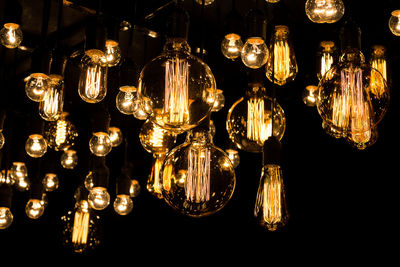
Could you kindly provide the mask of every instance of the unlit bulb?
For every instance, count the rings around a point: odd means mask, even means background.
[[[241,53],[241,57],[242,61],[247,67],[255,69],[262,67],[267,61],[269,56],[269,53],[267,45],[266,45],[264,40],[260,37],[251,37],[246,40],[246,42],[242,48]]]
[[[28,138],[25,144],[25,149],[27,154],[32,157],[34,158],[38,158],[43,156],[47,151],[47,142],[43,137],[42,135],[38,134],[33,134],[28,137]]]
[[[89,147],[91,152],[95,155],[99,157],[102,157],[107,155],[112,149],[112,143],[107,133],[103,132],[95,132],[92,137],[89,141]]]
[[[22,41],[23,37],[23,34],[20,28],[20,25],[15,23],[6,23],[0,31],[0,38],[1,44],[8,48],[12,49],[18,47]]]

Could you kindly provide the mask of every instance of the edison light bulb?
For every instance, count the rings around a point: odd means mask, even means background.
[[[224,56],[229,59],[233,60],[237,58],[241,55],[241,50],[243,46],[243,43],[239,34],[231,33],[226,35],[225,35],[224,39],[221,43],[221,51]]]
[[[285,131],[286,125],[286,120],[284,112],[280,105],[275,102],[274,115],[273,119],[271,110],[272,106],[272,99],[266,95],[265,88],[260,84],[250,84],[245,96],[241,98],[233,104],[228,113],[227,120],[227,130],[230,138],[237,148],[241,149],[248,152],[252,152],[256,153],[261,152],[264,141],[268,139],[272,134],[272,129],[274,137],[275,135],[280,141]]]
[[[47,142],[42,135],[38,134],[33,134],[28,137],[28,138],[25,144],[25,149],[27,154],[32,157],[34,158],[38,158],[43,156],[47,151]]]
[[[225,104],[225,98],[223,94],[223,90],[218,89],[216,90],[216,94],[215,101],[213,103],[212,112],[217,112],[223,108]],[[212,100],[214,100],[213,98]],[[211,99],[210,100],[211,102]]]
[[[150,153],[157,153],[166,152],[175,144],[176,138],[175,134],[160,127],[148,119],[142,126],[139,134],[139,138],[142,145],[145,150]]]
[[[2,170],[0,173],[0,184],[14,185],[15,184],[15,180],[11,172],[6,170]]]
[[[44,135],[48,143],[48,146],[56,151],[60,151],[65,150],[69,148],[74,145],[78,135],[75,125],[70,122],[66,117],[70,114],[67,112],[62,112],[59,119],[53,122],[48,122],[45,126],[45,131]]]
[[[1,150],[4,145],[5,143],[5,138],[3,132],[2,134],[2,129],[0,129],[0,148]]]
[[[380,45],[376,45],[371,48],[373,49],[369,63],[371,67],[379,71],[379,73],[383,75],[381,76],[375,76],[376,71],[375,73],[374,70],[371,74],[370,87],[371,92],[376,95],[380,95],[384,93],[386,88],[382,87],[382,82],[383,81],[379,80],[383,78],[388,84],[388,69],[385,52],[386,51],[385,47],[384,47]]]
[[[147,185],[146,187],[149,192],[155,196],[161,199],[163,197],[162,194],[162,187],[163,183],[164,175],[160,173],[166,154],[164,153],[154,153],[153,156],[152,168],[147,181]],[[169,176],[164,178],[169,179]]]
[[[107,68],[101,60],[104,56],[104,53],[102,51],[95,49],[91,49],[86,51],[81,60],[81,70],[78,87],[78,92],[80,96],[85,102],[92,103],[97,103],[104,99],[106,95],[107,91]]]
[[[302,97],[304,104],[311,107],[316,105],[316,101],[317,93],[318,86],[313,85],[309,85],[307,86],[306,86],[304,91]]]
[[[208,66],[201,60],[190,53],[190,48],[187,42],[184,38],[168,38],[161,55],[147,63],[141,72],[139,79],[138,96],[141,101],[143,111],[147,114],[149,119],[165,129],[179,133],[191,129],[204,120],[211,111],[213,104],[209,102],[210,97],[215,98],[216,83],[213,74]],[[147,104],[144,100],[148,97]]]
[[[20,191],[25,191],[29,189],[30,185],[30,183],[26,166],[24,162],[13,162],[13,164],[10,170],[11,175],[15,181],[16,188]]]
[[[129,189],[130,195],[130,197],[137,197],[139,195],[141,188],[139,183],[136,179],[132,179],[131,182],[130,191]]]
[[[305,10],[308,17],[312,22],[317,23],[333,23],[339,21],[343,16],[345,11],[345,7],[342,0],[307,0],[305,6]]]
[[[61,115],[63,111],[64,98],[63,94],[64,86],[63,76],[52,74],[49,77],[49,81],[48,88],[45,92],[43,100],[39,102],[39,114],[44,120],[49,121],[54,121],[58,119]]]
[[[116,106],[118,110],[122,113],[126,115],[130,115],[134,113],[136,105],[135,102],[137,99],[137,88],[133,86],[121,86],[118,93],[116,97]]]
[[[95,155],[101,157],[105,156],[111,151],[112,147],[112,143],[107,133],[103,132],[95,132],[89,142],[89,147],[91,152]]]
[[[109,67],[111,67],[115,66],[120,62],[121,58],[121,50],[117,41],[111,40],[106,40],[105,47],[105,51],[103,59],[102,57],[101,59],[103,63],[104,64]]]
[[[0,229],[5,229],[7,228],[12,224],[13,220],[13,215],[9,208],[7,207],[0,207]]]
[[[333,65],[337,63],[337,60],[335,43],[331,41],[323,41],[320,43],[320,47],[316,57],[317,59],[316,65],[317,73],[317,77],[320,81],[328,71]]]
[[[400,36],[400,10],[395,10],[391,12],[391,16],[389,20],[389,27],[392,33],[397,36]]]
[[[23,34],[20,28],[20,25],[15,23],[6,23],[0,31],[0,38],[1,44],[8,48],[12,49],[18,47],[22,41],[23,37]]]
[[[110,201],[110,196],[107,190],[107,188],[103,187],[93,187],[90,191],[88,197],[89,206],[95,210],[103,210],[109,205]]]
[[[133,202],[130,196],[128,195],[123,194],[119,194],[116,198],[113,205],[115,212],[116,212],[120,215],[126,215],[130,213],[132,211],[133,207]]]
[[[110,139],[112,146],[112,147],[116,147],[120,145],[122,143],[123,139],[123,135],[121,131],[118,127],[109,127],[108,131],[108,135]]]
[[[281,86],[285,84],[290,81],[294,80],[297,74],[298,68],[293,47],[289,38],[289,28],[284,25],[276,25],[275,28],[274,33],[271,39],[270,50],[273,55],[271,54],[267,62],[266,69],[266,75],[269,80]]]
[[[260,37],[251,37],[246,40],[246,42],[242,48],[241,53],[241,57],[242,61],[246,66],[250,68],[255,69],[262,67],[267,61],[269,57],[269,51],[267,45],[266,45],[264,40]]]
[[[29,199],[29,200],[26,205],[25,210],[27,216],[31,219],[37,219],[43,215],[45,207],[43,201],[38,199]]]
[[[67,149],[69,150],[65,150],[61,156],[60,161],[63,168],[68,169],[74,169],[78,163],[78,158],[77,154],[75,150]]]
[[[225,151],[228,155],[229,159],[231,160],[232,164],[234,167],[235,168],[239,165],[240,161],[240,159],[239,152],[237,150],[233,149],[226,149]]]
[[[50,80],[49,76],[46,75],[42,73],[33,73],[27,77],[25,85],[25,90],[27,97],[33,101],[38,102],[42,101],[44,98],[49,85]]]
[[[200,130],[196,129],[189,131],[185,142],[170,151],[165,159],[160,173],[163,173],[163,180],[162,193],[165,200],[171,207],[185,215],[193,217],[200,217],[210,215],[219,211],[228,203],[232,196],[236,185],[236,178],[234,168],[227,154],[212,143],[208,130]],[[165,173],[170,174],[165,178]]]
[[[50,192],[54,191],[54,190],[58,189],[59,185],[59,179],[57,175],[58,174],[52,173],[47,173],[43,179],[42,182],[43,186],[45,190],[45,191]]]

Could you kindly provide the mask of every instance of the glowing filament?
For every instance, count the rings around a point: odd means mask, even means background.
[[[247,105],[248,109],[247,114],[247,138],[254,141],[260,142],[264,142],[268,137],[272,135],[271,122],[267,118],[267,124],[265,116],[264,98],[252,98],[248,100]]]
[[[60,112],[60,104],[59,102],[61,98],[60,92],[54,88],[49,88],[45,93],[43,103],[43,110],[42,108],[44,115],[48,118],[53,118],[59,114]]]
[[[158,154],[154,154],[155,160],[154,158],[151,172],[147,185],[147,189],[152,193],[156,195],[157,197],[162,198],[162,188],[163,182],[160,178],[160,171],[164,160],[166,155],[164,153],[160,153]]]
[[[73,228],[72,235],[72,243],[77,246],[82,245],[86,245],[87,243],[89,231],[89,220],[90,216],[89,212],[85,212],[80,210],[75,212]]]
[[[288,78],[292,75],[291,70],[290,53],[290,49],[288,43],[284,40],[280,40],[275,43],[274,48],[274,75],[277,82],[280,83],[285,82],[287,78]]]
[[[150,142],[153,147],[157,147],[158,148],[163,147],[164,143],[164,131],[162,128],[155,126],[150,133]]]
[[[99,65],[94,65],[89,67],[88,67],[86,72],[85,93],[86,97],[90,99],[95,99],[99,96],[101,88],[102,67]]]
[[[189,66],[187,61],[177,58],[166,62],[165,71],[165,102],[164,111],[167,115],[167,122],[172,123],[181,124],[187,122],[189,119],[189,103],[188,84],[189,72],[188,68]]]
[[[57,146],[59,146],[65,142],[66,140],[67,135],[67,131],[66,126],[67,128],[67,122],[64,120],[60,119],[57,121],[55,142]]]
[[[370,86],[371,91],[374,95],[381,96],[385,91],[384,82],[382,78],[386,81],[387,81],[387,67],[386,60],[382,58],[374,59],[371,63],[371,67],[379,71],[379,73],[378,73],[374,70],[371,71],[371,75]]]
[[[332,66],[333,64],[333,58],[331,54],[329,53],[324,52],[321,58],[321,67],[319,76],[321,80],[324,76]]]

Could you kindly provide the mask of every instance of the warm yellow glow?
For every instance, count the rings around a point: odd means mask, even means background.
[[[320,60],[320,68],[318,71],[318,78],[321,80],[324,76],[329,70],[332,66],[334,62],[333,54],[334,43],[331,41],[323,41],[322,43],[321,41],[322,52]]]
[[[72,233],[72,243],[76,246],[86,245],[88,240],[89,228],[89,223],[90,215],[86,207],[86,209],[79,208],[75,213],[74,217],[74,221]],[[86,203],[88,202],[84,201],[82,201]]]
[[[101,87],[100,78],[101,80],[102,72],[102,67],[98,65],[93,65],[95,66],[88,67],[86,72],[85,93],[88,98],[94,99],[98,97],[100,93]]]
[[[58,119],[62,112],[63,105],[62,100],[63,102],[63,77],[59,75],[50,75],[50,84],[49,88],[45,91],[43,100],[39,103],[40,114],[43,119],[50,121],[54,121]]]
[[[247,137],[248,139],[262,143],[272,135],[271,119],[265,117],[265,113],[264,100],[263,98],[250,98],[247,102],[248,111],[247,112]]]
[[[67,123],[64,119],[61,119],[57,120],[56,130],[56,133],[55,142],[57,146],[59,146],[65,142],[67,137],[67,133],[66,126],[67,128]]]
[[[166,191],[170,191],[171,187],[171,181],[173,168],[172,164],[166,164],[168,165],[164,166],[163,173],[162,181],[163,183],[163,189]]]
[[[7,30],[7,39],[10,45],[14,45],[17,42],[16,31],[19,27],[19,25],[14,23],[6,23],[5,25],[4,23],[4,28],[8,29]]]
[[[161,180],[160,173],[161,168],[166,155],[165,153],[157,153],[152,156],[154,156],[152,168],[147,184],[147,187],[148,191],[155,195],[159,198],[162,198],[162,191],[163,181]]]
[[[387,64],[386,60],[384,56],[385,49],[383,47],[379,46],[375,46],[374,49],[372,56],[372,59],[370,63],[372,68],[373,68],[380,72],[378,73],[374,70],[371,71],[370,89],[372,94],[379,96],[381,96],[385,91],[385,81],[387,81]]]

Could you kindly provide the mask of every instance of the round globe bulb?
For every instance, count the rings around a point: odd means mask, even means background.
[[[305,6],[305,10],[308,17],[312,22],[317,23],[334,23],[340,20],[343,16],[345,11],[345,7],[342,0],[307,0]]]
[[[108,135],[112,144],[112,147],[116,147],[120,145],[122,143],[123,139],[123,135],[121,131],[118,127],[109,127],[108,131]]]
[[[31,101],[39,102],[43,100],[45,95],[46,90],[48,89],[49,83],[49,77],[46,75],[42,73],[33,73],[26,79],[25,90],[26,94]]]
[[[75,150],[65,150],[60,159],[62,167],[66,169],[74,169],[78,163],[78,158],[77,154]]]
[[[21,30],[20,25],[15,23],[6,23],[0,31],[0,41],[2,45],[6,47],[11,49],[15,48],[19,46],[23,39],[23,34]]]
[[[139,195],[141,188],[139,183],[136,179],[132,179],[131,182],[130,191],[129,189],[130,193],[130,197],[137,197]]]
[[[395,10],[391,12],[391,16],[389,20],[389,27],[392,33],[397,36],[400,36],[400,10]]]
[[[118,110],[122,113],[126,115],[130,115],[134,113],[136,105],[135,106],[135,101],[137,98],[137,88],[133,86],[121,86],[118,93],[116,97],[116,106]]]
[[[31,219],[37,219],[43,215],[45,207],[43,201],[38,199],[29,199],[29,200],[26,205],[25,210],[27,216]]]
[[[104,157],[105,156],[111,151],[112,147],[112,143],[107,133],[103,132],[95,132],[89,142],[89,147],[91,152],[95,155],[100,157]]]
[[[221,43],[221,51],[224,56],[229,59],[233,60],[237,58],[241,55],[241,50],[243,46],[243,43],[239,34],[231,33],[226,35],[225,35],[224,39]]]
[[[133,207],[133,202],[130,196],[128,195],[123,194],[119,194],[116,198],[113,205],[115,212],[119,214],[120,215],[126,215],[130,213],[132,211]]]
[[[240,161],[240,159],[239,152],[237,150],[233,149],[226,149],[225,151],[228,155],[229,159],[231,160],[232,164],[234,167],[235,168],[239,165]]]
[[[255,69],[262,67],[267,61],[269,57],[269,51],[267,46],[262,38],[258,37],[250,37],[252,38],[248,38],[241,51],[241,58],[244,65],[250,68]]]
[[[107,190],[107,188],[103,187],[93,187],[88,196],[88,202],[91,208],[95,210],[103,210],[109,205],[110,201],[110,196]]]
[[[27,154],[32,157],[34,158],[38,158],[43,156],[47,151],[47,142],[42,135],[38,134],[33,134],[28,137],[28,138],[25,144],[25,149]]]
[[[105,47],[105,52],[103,58],[101,58],[101,60],[106,66],[111,67],[116,66],[120,61],[122,56],[121,54],[121,50],[117,41],[111,40],[106,40]]]
[[[50,192],[54,191],[54,190],[58,189],[59,185],[59,180],[57,174],[53,173],[46,173],[44,179],[43,177],[42,183],[44,187],[45,191]]]
[[[0,229],[5,229],[9,227],[12,224],[13,220],[13,215],[8,207],[0,207]]]
[[[303,92],[302,97],[304,105],[305,104],[308,106],[312,107],[316,105],[317,92],[318,86],[312,85],[308,85]]]

